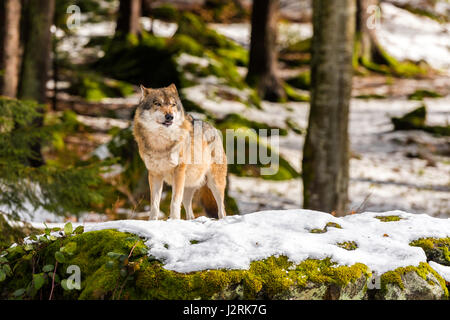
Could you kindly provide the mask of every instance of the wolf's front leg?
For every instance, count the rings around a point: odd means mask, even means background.
[[[149,173],[148,178],[150,187],[151,195],[151,208],[149,220],[157,220],[158,218],[160,205],[161,197],[163,186],[163,181],[162,177],[154,176]]]
[[[170,219],[180,219],[181,202],[183,198],[184,187],[185,183],[185,176],[186,164],[181,164],[175,168],[173,177],[172,190],[172,196],[170,210]]]

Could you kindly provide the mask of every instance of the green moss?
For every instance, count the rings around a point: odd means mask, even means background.
[[[150,13],[153,18],[162,20],[167,21],[175,21],[179,18],[179,14],[178,11],[172,4],[168,3],[164,3],[160,5],[151,9]]]
[[[390,216],[377,216],[374,218],[381,220],[379,221],[385,222],[400,221],[402,218],[398,216],[392,215]]]
[[[411,100],[418,100],[420,101],[424,99],[425,98],[438,98],[442,97],[442,95],[434,91],[423,89],[418,89],[413,93],[409,95],[408,94],[408,99]]]
[[[419,65],[409,61],[399,61],[387,53],[383,48],[379,47],[378,48],[376,57],[372,60],[359,54],[360,42],[357,34],[357,39],[354,51],[353,64],[355,70],[359,70],[359,65],[370,71],[388,75],[392,75],[406,78],[421,77],[427,74],[429,70],[428,66],[420,63]]]
[[[328,222],[323,229],[318,229],[318,228],[310,230],[310,233],[323,233],[327,232],[329,227],[338,228],[338,229],[342,229],[342,228],[339,224],[332,222]]]
[[[305,90],[309,90],[311,85],[311,75],[309,70],[299,74],[298,76],[288,79],[286,82],[290,85],[296,88]]]
[[[306,102],[310,101],[310,99],[309,95],[305,95],[298,92],[297,91],[297,90],[288,84],[284,82],[283,86],[285,93],[286,91],[287,100],[291,101],[302,102]]]
[[[282,53],[308,53],[312,50],[311,49],[312,38],[308,38],[306,39],[300,40],[291,44],[287,47],[282,50]]]
[[[269,144],[268,146],[259,139],[257,129],[271,129],[271,127],[265,124],[247,120],[236,114],[232,114],[217,122],[217,126],[222,132],[224,139],[224,148],[227,144],[226,140],[227,138],[226,129],[234,129],[234,139],[245,139],[245,159],[249,160],[249,153],[250,147],[257,152],[259,152],[259,148],[267,148],[267,154],[274,158],[278,157],[279,161],[278,171],[272,175],[261,175],[260,170],[262,168],[270,167],[270,164],[263,164],[257,161],[255,164],[249,164],[249,161],[245,161],[245,164],[238,163],[237,150],[239,148],[235,148],[234,155],[227,155],[229,160],[231,156],[234,157],[234,161],[229,163],[229,172],[241,176],[256,177],[260,177],[267,180],[287,180],[301,176],[289,163],[288,161],[279,155],[272,155],[272,151]],[[288,134],[286,129],[274,128],[279,130],[280,135]],[[266,134],[270,135],[270,130],[268,130]],[[254,131],[249,129],[254,129]]]
[[[196,56],[202,56],[204,52],[204,47],[191,37],[187,35],[183,34],[175,34],[171,39],[168,44],[170,50],[174,52],[183,52]]]
[[[89,101],[99,101],[104,98],[111,97],[125,97],[134,93],[135,90],[131,84],[121,81],[111,79],[107,79],[93,72],[77,72],[73,80],[74,80],[69,90],[71,94],[77,95],[82,97]]]
[[[351,266],[338,266],[328,258],[321,260],[314,260],[312,259],[306,260],[299,264],[294,270],[300,273],[297,275],[300,276],[305,284],[309,281],[316,283],[329,283],[336,284],[340,286],[344,286],[355,281],[365,275],[370,275],[368,268],[364,264],[358,263]]]
[[[283,128],[273,127],[261,122],[259,122],[247,119],[240,115],[235,113],[227,114],[223,119],[217,121],[217,127],[220,129],[235,129],[242,128],[253,129],[258,131],[263,129],[267,130],[267,135],[270,136],[272,129],[279,129],[279,136],[286,136],[288,132]]]
[[[304,133],[305,129],[301,128],[297,123],[290,118],[287,118],[285,121],[287,127],[293,131],[295,133],[300,135]]]
[[[119,39],[112,39],[104,49],[105,55],[91,67],[112,78],[132,83],[136,85],[143,84],[147,87],[161,87],[174,83],[179,87],[181,80],[181,76],[177,68],[175,57],[178,52],[174,52],[176,46],[169,46],[170,40],[154,36],[142,31],[140,38],[135,41],[126,41]]]
[[[349,251],[356,250],[358,247],[357,243],[353,241],[347,241],[345,242],[337,243],[337,247],[338,246],[344,249]]]
[[[450,125],[442,126],[430,126],[426,125],[426,118],[427,112],[426,107],[427,106],[423,105],[418,108],[408,113],[401,117],[396,117],[390,118],[394,126],[394,130],[422,130],[434,134],[446,136],[450,136]]]
[[[410,243],[411,246],[421,247],[425,252],[428,261],[434,261],[440,264],[450,266],[450,238],[443,238],[439,239],[433,238],[421,238]]]
[[[355,97],[355,98],[360,99],[368,100],[371,99],[386,99],[387,97],[383,95],[373,94],[363,94]]]
[[[418,267],[411,266],[398,268],[392,271],[389,271],[381,275],[381,288],[382,292],[386,292],[388,284],[392,284],[397,286],[404,291],[405,287],[402,277],[407,273],[412,272],[418,273],[417,274],[426,281],[428,275],[431,274],[438,280],[440,285],[444,291],[446,297],[448,298],[448,290],[444,279],[426,263],[421,262]]]

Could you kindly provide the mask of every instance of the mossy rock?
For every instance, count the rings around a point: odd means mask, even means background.
[[[432,238],[423,238],[411,242],[410,245],[412,246],[421,247],[425,252],[428,261],[433,261],[442,265],[450,266],[450,238],[444,238],[440,239]]]
[[[303,94],[300,92],[295,88],[291,86],[287,83],[284,83],[283,85],[286,96],[288,101],[302,102],[306,102],[310,101],[310,98],[308,94]]]
[[[120,38],[114,38],[109,42],[104,51],[106,52],[105,56],[98,60],[92,67],[106,75],[112,78],[132,83],[136,85],[142,84],[148,87],[162,87],[174,83],[179,86],[181,82],[181,76],[177,68],[175,57],[176,53],[173,44],[168,46],[168,40],[142,31],[140,38],[124,40]]]
[[[418,108],[410,112],[399,118],[395,117],[391,119],[394,125],[394,130],[414,130],[425,126],[426,116],[426,107],[427,106],[423,105]]]
[[[179,16],[179,12],[178,11],[172,4],[168,3],[164,3],[160,5],[151,9],[150,12],[150,16],[153,18],[165,21],[173,22],[178,20]]]
[[[110,79],[106,79],[102,76],[93,72],[76,72],[73,78],[73,81],[69,89],[69,93],[75,95],[83,97],[87,100],[96,102],[108,97],[125,97],[132,94],[136,91],[131,84],[122,81]]]
[[[286,136],[288,133],[286,129],[277,127],[270,126],[264,123],[251,120],[247,119],[240,115],[235,113],[227,114],[223,119],[216,121],[217,127],[220,129],[233,129],[244,128],[253,129],[257,131],[260,130],[267,130],[267,135],[270,136],[271,134],[271,130],[275,129],[279,129],[279,136]]]
[[[434,91],[423,89],[419,89],[415,91],[412,94],[408,95],[408,99],[411,100],[417,100],[421,101],[425,98],[438,98],[443,97],[442,95]]]
[[[375,94],[363,94],[355,96],[356,99],[361,99],[365,100],[374,99],[380,100],[382,99],[386,99],[387,97],[383,95]]]
[[[133,234],[109,229],[59,237],[31,245],[21,245],[9,249],[5,258],[10,261],[12,274],[0,283],[0,298],[5,299],[48,299],[51,289],[52,267],[56,265],[53,299],[202,299],[331,299],[354,299],[359,300],[372,298],[379,299],[448,299],[448,292],[443,279],[426,263],[422,263],[417,267],[410,266],[387,272],[381,276],[381,289],[369,291],[367,285],[372,277],[370,270],[363,264],[359,263],[349,266],[339,266],[328,257],[322,260],[308,259],[296,264],[284,256],[272,256],[265,259],[252,262],[247,270],[225,269],[209,270],[181,273],[165,269],[164,263],[149,255],[143,239]],[[65,290],[61,281],[69,276],[65,271],[69,265],[77,265],[81,272],[81,289]],[[56,264],[55,253],[64,252],[65,259]],[[42,282],[37,290],[34,286],[32,280],[41,277]],[[14,293],[22,289],[22,294],[14,296]],[[196,245],[197,241],[191,241],[191,245]]]
[[[305,90],[309,90],[311,85],[311,75],[309,70],[299,74],[299,75],[289,79],[286,82],[290,85],[296,88]]]
[[[421,262],[418,267],[411,266],[398,268],[392,271],[387,272],[381,275],[381,289],[376,293],[375,298],[382,300],[435,300],[448,299],[449,295],[448,290],[444,279],[426,263]]]
[[[65,261],[57,265],[56,274],[60,280],[67,277],[66,270],[69,265],[78,265],[81,271],[81,289],[64,290],[59,283],[54,287],[53,299],[279,299],[363,299],[366,294],[366,284],[369,273],[366,266],[359,264],[348,266],[337,266],[330,259],[318,260],[306,260],[296,265],[283,256],[269,258],[251,263],[248,270],[209,270],[186,273],[180,273],[165,269],[163,262],[147,256],[147,249],[141,239],[134,235],[113,230],[90,231],[77,235],[59,238],[46,245],[35,245],[30,252],[21,247],[10,251],[6,257],[10,261],[14,261],[12,266],[13,274],[0,284],[0,296],[5,299],[15,299],[13,293],[32,284],[32,271],[43,276],[43,282],[39,289],[27,290],[20,298],[25,299],[48,299],[51,289],[51,278],[43,266],[56,266],[55,254],[61,247],[73,249],[71,255],[66,255]]]
[[[427,111],[426,112],[426,107],[427,106],[423,105],[418,108],[408,113],[401,117],[396,117],[390,118],[394,126],[394,130],[422,130],[434,134],[445,136],[450,136],[450,125],[442,126],[429,126],[425,124]]]

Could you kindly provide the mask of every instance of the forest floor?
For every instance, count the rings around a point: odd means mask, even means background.
[[[450,138],[433,135],[422,131],[393,131],[391,116],[401,116],[423,104],[427,106],[427,124],[450,125],[450,76],[449,23],[438,23],[428,18],[417,16],[391,5],[384,4],[382,29],[378,31],[380,40],[388,52],[399,59],[423,60],[440,71],[421,79],[411,79],[397,78],[376,74],[355,77],[350,116],[351,159],[350,166],[350,210],[355,212],[401,210],[413,213],[425,213],[438,217],[450,217]],[[309,106],[308,102],[271,103],[263,101],[260,109],[250,108],[242,103],[209,96],[208,92],[223,85],[213,81],[204,81],[196,86],[183,89],[184,95],[220,119],[230,113],[237,113],[248,119],[287,129],[288,135],[279,137],[279,153],[296,169],[300,171],[303,146]],[[241,214],[270,209],[283,209],[300,208],[302,204],[302,186],[301,179],[277,181],[248,177],[241,177],[230,174],[229,184],[231,196],[235,198]],[[110,140],[111,136],[106,132],[112,127],[126,128],[130,123],[129,119],[116,119],[105,117],[95,117],[79,114],[80,121],[98,129],[88,141],[82,137],[71,137],[73,144],[83,148],[86,154]],[[75,37],[65,39],[61,45],[75,61],[85,54],[97,55],[102,53],[84,51],[83,47],[93,35],[110,35],[115,29],[108,23],[99,23],[80,30]],[[214,29],[248,48],[249,24],[211,24]],[[303,23],[292,23],[281,26],[280,41],[292,41],[293,33],[302,40],[311,36],[311,26]],[[125,115],[138,102],[138,94],[123,98],[104,99],[94,106],[124,110]],[[169,37],[177,30],[173,23],[158,22],[153,25],[153,30],[158,36]],[[408,100],[407,96],[422,88],[440,93],[441,98],[425,98],[421,101]],[[55,222],[62,220],[39,209],[33,220]],[[302,71],[297,69],[285,69],[282,64],[280,73],[283,78]],[[287,122],[293,122],[300,131],[288,129]],[[62,101],[75,98],[61,95]],[[246,69],[240,66],[240,73],[245,74]],[[413,34],[410,24],[414,20]],[[143,18],[144,27],[149,21]]]

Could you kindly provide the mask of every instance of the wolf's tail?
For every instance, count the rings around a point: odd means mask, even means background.
[[[213,218],[218,218],[218,209],[216,201],[210,189],[205,185],[205,186],[201,187],[198,192],[199,194],[201,204],[205,210],[206,213],[208,217]]]

